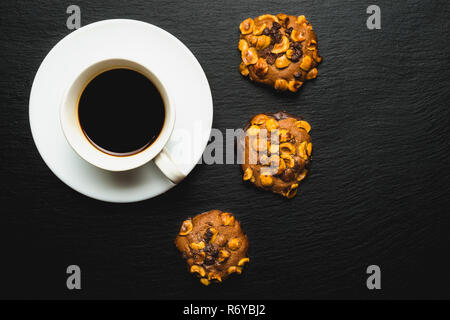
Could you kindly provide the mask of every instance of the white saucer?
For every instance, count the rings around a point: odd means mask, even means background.
[[[109,172],[91,165],[78,156],[68,144],[62,131],[59,119],[59,109],[61,96],[69,84],[70,79],[86,66],[100,58],[113,58],[117,55],[139,62],[144,62],[161,79],[171,92],[176,110],[176,120],[173,134],[166,147],[183,173],[187,174],[193,169],[200,158],[209,138],[212,124],[213,106],[211,93],[207,79],[198,61],[186,46],[171,34],[153,25],[135,20],[115,19],[97,22],[81,28],[71,33],[59,42],[48,54],[42,63],[35,77],[30,95],[29,112],[32,135],[38,150],[46,164],[58,178],[77,191],[87,196],[100,200],[112,202],[131,202],[149,199],[167,191],[174,186],[159,170],[152,162],[134,170],[123,172]],[[181,141],[187,137],[190,141]]]

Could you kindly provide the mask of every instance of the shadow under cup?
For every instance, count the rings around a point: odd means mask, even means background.
[[[151,160],[160,153],[167,142],[173,130],[175,118],[174,109],[171,105],[166,89],[158,78],[147,68],[136,62],[124,59],[108,59],[93,64],[80,73],[69,86],[63,97],[60,112],[60,118],[63,131],[71,147],[86,161],[100,168],[111,171],[123,171],[133,169],[142,165]]]

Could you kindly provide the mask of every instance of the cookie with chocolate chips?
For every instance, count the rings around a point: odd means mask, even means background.
[[[318,72],[316,67],[322,60],[318,53],[317,39],[311,25],[303,15],[298,16],[290,16],[283,14],[274,15],[266,14],[253,19],[249,18],[243,21],[239,27],[241,33],[238,47],[241,52],[242,62],[239,67],[240,73],[254,81],[272,86],[276,89],[283,91],[287,90],[295,92],[302,86],[305,81],[316,78]]]
[[[304,121],[301,117],[294,116],[282,111],[275,113],[256,114],[244,127],[245,135],[240,141],[242,160],[243,180],[252,183],[257,187],[266,190],[279,194],[287,198],[292,198],[296,195],[299,184],[307,175],[310,166],[312,149],[312,145],[309,133],[311,128],[308,122]]]
[[[200,282],[205,285],[209,285],[212,281],[221,282],[232,273],[241,274],[244,267],[250,260],[247,256],[248,242],[246,235],[242,231],[240,224],[231,213],[218,210],[212,210],[183,221],[178,235],[175,240],[175,244],[178,249],[186,260],[190,272],[200,277]]]

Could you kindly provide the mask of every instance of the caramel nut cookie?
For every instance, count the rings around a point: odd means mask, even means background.
[[[273,86],[276,90],[296,92],[303,84],[307,80],[316,78],[318,72],[316,67],[322,60],[318,53],[318,45],[316,36],[310,24],[303,15],[298,16],[290,16],[283,14],[274,15],[266,14],[253,19],[249,18],[240,23],[240,37],[238,48],[241,52],[242,62],[239,67],[240,73],[244,76],[248,76],[253,81]]]
[[[253,183],[256,187],[276,193],[288,198],[292,198],[296,195],[299,184],[306,176],[310,166],[312,149],[312,145],[309,133],[311,128],[308,122],[304,121],[301,117],[294,116],[282,111],[274,113],[257,114],[250,120],[244,128],[245,136],[240,142],[243,157],[243,161],[241,167],[243,171],[243,180]]]
[[[182,254],[187,263],[190,272],[200,277],[200,282],[207,286],[213,281],[218,282],[222,282],[225,278],[234,273],[241,274],[244,267],[249,261],[247,255],[248,245],[248,241],[246,236],[241,229],[240,224],[231,213],[218,210],[212,210],[183,221],[178,235],[175,240],[175,245]]]

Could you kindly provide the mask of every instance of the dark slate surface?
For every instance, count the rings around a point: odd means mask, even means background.
[[[304,1],[75,1],[82,9],[82,25],[108,18],[129,18],[142,20],[162,27],[182,40],[198,58],[208,76],[214,100],[214,128],[239,128],[253,113],[282,110],[303,115],[313,126],[314,157],[311,175],[301,186],[300,194],[291,201],[244,186],[237,165],[199,165],[183,183],[161,197],[134,204],[110,204],[90,199],[77,193],[58,180],[45,165],[33,144],[28,121],[28,98],[34,75],[47,52],[70,31],[66,28],[66,8],[71,3],[63,1],[4,1],[0,2],[0,56],[1,142],[0,146],[1,214],[1,297],[30,298],[217,298],[294,299],[309,298],[450,298],[449,135],[450,35],[449,20],[450,6],[447,1]],[[315,28],[324,62],[320,66],[318,79],[305,85],[298,95],[278,95],[241,77],[238,72],[237,27],[241,20],[268,12],[305,14]],[[242,222],[251,242],[251,263],[245,275],[225,282],[222,286],[205,288],[189,275],[172,242],[182,218],[213,208],[234,212]],[[82,267],[83,291],[74,293],[65,289],[65,269],[71,263]],[[365,287],[365,267],[376,263],[382,267],[382,291],[370,292]],[[382,9],[382,30],[369,31],[366,27],[366,6],[376,3]]]

